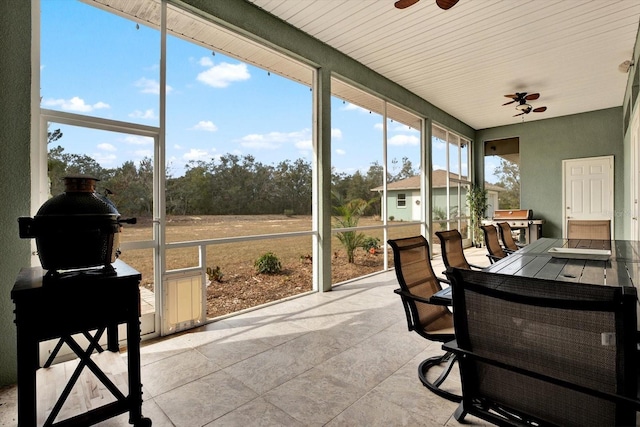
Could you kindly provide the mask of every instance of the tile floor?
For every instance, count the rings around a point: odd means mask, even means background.
[[[143,414],[153,420],[153,426],[435,426],[460,426],[452,417],[456,405],[429,392],[417,379],[417,365],[426,358],[441,353],[440,344],[427,341],[408,330],[400,299],[392,292],[397,286],[394,271],[389,271],[335,287],[331,292],[312,294],[218,321],[173,337],[142,343]],[[16,425],[16,386],[0,388],[0,426]],[[468,252],[469,261],[474,264],[489,265],[483,248]],[[127,416],[123,415],[98,424],[102,426],[127,426]],[[453,392],[461,387],[455,370],[446,382]],[[436,273],[444,271],[439,257],[433,262]],[[469,416],[466,421],[476,425],[483,423]]]

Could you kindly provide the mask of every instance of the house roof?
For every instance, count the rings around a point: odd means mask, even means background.
[[[449,10],[440,10],[433,0],[423,0],[404,10],[394,8],[394,0],[246,0],[254,5],[354,59],[475,129],[481,129],[622,106],[628,74],[619,71],[619,64],[632,59],[640,15],[640,0],[525,0],[511,1],[489,0],[461,0]],[[228,29],[194,16],[170,4],[168,10],[169,33],[308,84],[312,79],[311,69],[250,39],[244,40]],[[83,0],[148,25],[159,26],[160,0]],[[516,92],[540,93],[539,99],[530,102],[533,108],[547,106],[546,112],[513,117],[518,112],[504,95]],[[343,84],[331,82],[334,95],[372,111],[378,111],[379,98],[364,96]],[[391,105],[390,118],[415,127],[420,121]]]
[[[420,190],[420,175],[416,175],[402,180],[391,182],[387,184],[387,190]],[[444,170],[438,169],[432,171],[432,188],[445,188],[447,184],[447,172]],[[503,187],[485,182],[485,189],[498,192],[505,191]],[[450,179],[458,179],[467,180],[466,176],[459,177],[457,174],[449,173]],[[383,191],[383,186],[379,186],[370,190],[379,192]]]

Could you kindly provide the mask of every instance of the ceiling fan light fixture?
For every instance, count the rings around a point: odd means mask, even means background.
[[[518,104],[515,108],[518,110],[524,111],[532,108],[532,106],[526,103],[522,103],[524,104]]]

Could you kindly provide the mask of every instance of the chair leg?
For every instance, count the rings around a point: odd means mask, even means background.
[[[448,375],[457,359],[453,353],[447,352],[441,356],[437,356],[426,359],[419,365],[418,372],[419,377],[424,386],[436,394],[453,402],[461,402],[462,397],[453,393],[443,390],[439,387]],[[440,365],[443,363],[447,363],[443,371],[435,381],[431,382],[427,380],[427,371],[434,366]]]
[[[467,412],[465,408],[464,407],[464,401],[461,401],[459,405],[454,412],[454,418],[459,422],[463,422],[465,415],[466,417]]]

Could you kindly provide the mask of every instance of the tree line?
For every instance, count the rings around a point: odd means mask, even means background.
[[[250,155],[226,154],[208,161],[193,161],[186,165],[186,173],[180,177],[166,176],[166,207],[168,215],[230,215],[279,214],[310,215],[312,211],[312,164],[302,159],[286,160],[271,165],[260,162]],[[122,215],[152,216],[153,184],[153,159],[145,158],[137,164],[132,161],[127,161],[117,168],[104,168],[94,159],[87,155],[65,153],[62,146],[50,148],[48,165],[52,196],[64,192],[63,176],[75,174],[86,174],[99,178],[98,192],[107,194]],[[382,185],[383,167],[374,161],[365,173],[357,171],[352,174],[333,171],[331,176],[333,203],[337,207],[351,200],[360,199],[367,202],[366,216],[381,213],[380,194],[371,190]],[[408,159],[404,157],[401,162],[394,161],[387,177],[390,182],[410,177],[416,173]]]

